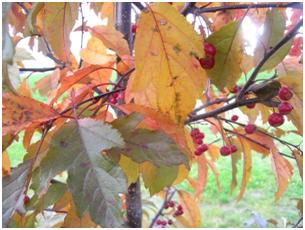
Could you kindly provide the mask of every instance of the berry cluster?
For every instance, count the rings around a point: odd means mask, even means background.
[[[111,94],[111,95],[109,99],[109,102],[112,104],[117,104],[119,96],[119,93],[118,92]]]
[[[204,45],[204,49],[206,56],[207,57],[199,59],[200,65],[205,69],[212,69],[214,67],[215,63],[215,61],[216,49],[214,45],[210,43],[205,43]]]
[[[233,144],[229,145],[226,145],[221,147],[220,150],[220,154],[223,156],[227,156],[236,152],[237,152],[238,148],[237,150],[237,147]]]
[[[293,93],[292,92],[289,88],[284,86],[285,87],[281,87],[278,93],[278,97],[280,98],[282,102],[279,104],[278,109],[279,113],[275,112],[273,113],[269,116],[268,121],[271,126],[276,127],[281,126],[284,122],[284,116],[282,115],[286,115],[288,114],[293,110],[293,106],[288,102],[287,101],[291,99],[293,97]]]
[[[175,213],[174,211],[173,217],[175,217],[183,215],[184,211],[183,212],[183,207],[179,204],[178,203],[176,210],[175,207],[176,206],[175,202],[170,200],[171,201],[167,201],[164,206],[164,209],[168,209],[170,208],[174,209]],[[158,219],[155,223],[163,228],[167,226],[165,225],[171,225],[173,224],[173,220],[171,219],[166,220]],[[164,218],[164,215],[163,216]]]
[[[193,141],[197,146],[195,152],[193,153],[197,156],[199,156],[201,155],[206,151],[208,150],[208,146],[207,144],[203,144],[203,138],[205,137],[204,133],[200,132],[198,128],[196,128],[191,130],[191,134]]]

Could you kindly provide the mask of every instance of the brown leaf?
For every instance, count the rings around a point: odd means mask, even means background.
[[[6,151],[5,150],[2,154],[2,176],[5,176],[10,174],[10,162]]]
[[[303,155],[301,155],[298,151],[294,151],[292,152],[296,160],[297,165],[298,167],[299,173],[303,181]]]
[[[14,94],[10,93],[3,94],[3,112],[2,110],[3,121],[2,125],[3,129],[2,134],[3,136],[8,133],[12,133],[16,134],[21,130],[27,127],[31,124],[35,124],[38,125],[43,122],[50,120],[59,116],[57,112],[47,105],[30,98],[22,96],[18,96]]]

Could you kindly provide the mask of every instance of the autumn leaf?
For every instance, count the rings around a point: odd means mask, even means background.
[[[2,117],[3,115],[2,128],[3,128],[2,133],[3,136],[8,133],[12,133],[16,134],[16,133],[32,124],[36,124],[37,125],[55,118],[59,116],[57,112],[47,105],[30,98],[22,96],[18,96],[12,93],[8,93],[3,95],[3,104]]]
[[[300,175],[303,181],[303,155],[302,155],[297,151],[293,151],[293,156],[295,157],[299,172]]]
[[[23,208],[23,198],[22,194],[24,191],[26,181],[30,167],[31,161],[27,161],[22,164],[12,171],[10,175],[6,176],[2,179],[2,227],[6,227],[10,219],[10,218],[17,207],[21,205]]]
[[[50,44],[54,52],[59,59],[65,62],[69,62],[70,60],[71,53],[70,49],[71,45],[70,37],[70,33],[72,30],[76,19],[78,15],[78,9],[79,3],[63,3],[57,2],[59,3],[46,2],[44,8],[45,12],[44,21],[44,26],[43,31],[45,36],[47,40]]]
[[[112,25],[107,25],[109,26],[95,26],[91,28],[87,28],[91,31],[92,35],[101,40],[106,47],[112,50],[118,54],[118,56],[130,55],[129,47],[127,41],[123,38],[123,34],[116,30],[115,29]]]
[[[64,170],[68,170],[68,187],[72,194],[75,204],[80,215],[82,215],[88,208],[91,217],[93,221],[102,226],[121,226],[122,220],[120,209],[120,200],[118,193],[124,192],[125,179],[120,169],[107,158],[99,153],[103,150],[108,149],[116,146],[123,147],[124,143],[119,133],[110,126],[99,121],[95,121],[91,119],[83,119],[76,121],[72,121],[64,125],[51,140],[48,153],[34,173],[32,186],[39,194],[46,190],[49,181],[55,176]]]
[[[259,43],[258,41],[257,46],[254,52],[254,57],[256,61],[256,64],[259,63],[264,56],[266,52],[273,48],[280,40],[284,36],[285,26],[285,20],[284,16],[280,13],[278,9],[275,8],[268,11],[266,15],[266,19],[264,25],[264,30],[263,34],[258,37]],[[291,46],[291,41],[290,41],[284,45],[273,54],[265,63],[259,70],[262,71],[268,70],[274,67],[281,62],[288,53]]]
[[[195,105],[196,100],[202,92],[206,83],[206,74],[195,57],[203,57],[203,40],[193,29],[183,16],[167,3],[156,3],[148,6],[146,10],[141,13],[139,20],[135,43],[135,58],[136,73],[133,81],[129,82],[131,91],[135,93],[135,97],[142,97],[141,92],[149,93],[150,97],[155,97],[156,103],[150,103],[145,105],[169,114],[172,119],[178,123],[182,122]]]
[[[208,72],[211,82],[215,85],[221,90],[225,87],[230,89],[234,86],[241,75],[241,69],[240,65],[242,61],[242,57],[243,37],[239,21],[235,21],[230,23],[223,27],[218,31],[210,35],[207,39],[207,41],[215,46],[217,51],[215,58],[215,66],[210,70]]]
[[[2,176],[6,176],[10,174],[10,162],[6,151],[2,153]]]
[[[180,222],[186,227],[194,228],[199,226],[201,222],[201,216],[197,201],[195,201],[193,197],[187,192],[179,190],[178,192],[180,204],[182,205],[184,213],[182,216],[177,216],[176,219]]]
[[[279,154],[278,150],[275,148],[271,148],[272,164],[273,170],[276,178],[277,186],[278,188],[276,193],[275,194],[275,201],[278,201],[287,188],[288,184],[291,179],[293,172],[293,168],[289,161]]]

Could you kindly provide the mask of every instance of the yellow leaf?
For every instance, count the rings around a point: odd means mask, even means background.
[[[87,48],[83,49],[82,49],[80,53],[81,58],[86,62],[90,64],[97,65],[103,65],[108,63],[109,62],[113,62],[115,61],[115,57],[112,55],[106,55],[97,53]]]
[[[200,210],[198,206],[198,202],[188,193],[184,191],[178,191],[179,199],[181,205],[182,205],[184,212],[185,213],[181,216],[176,217],[177,220],[182,223],[185,227],[189,227],[193,228],[198,227],[201,223],[201,217]]]
[[[2,154],[2,176],[5,176],[10,174],[10,162],[6,151],[5,150]]]
[[[189,171],[186,167],[185,165],[180,165],[179,164],[178,169],[177,177],[173,183],[173,185],[179,184],[180,183],[188,176],[189,172]]]
[[[100,14],[102,18],[107,18],[108,20],[108,26],[109,24],[114,25],[115,8],[115,2],[104,2],[101,9]]]
[[[71,44],[70,38],[70,34],[77,18],[78,13],[78,9],[79,3],[63,3],[57,2],[59,3],[45,2],[44,34],[47,40],[50,44],[52,49],[56,55],[59,59],[65,62],[69,62],[71,54],[70,48]]]
[[[121,154],[120,157],[119,165],[120,165],[123,171],[126,176],[128,181],[128,185],[130,185],[132,183],[136,182],[139,176],[140,172],[139,168],[139,164],[133,161],[129,158],[125,156],[123,155],[125,154]]]
[[[249,144],[249,142],[244,139],[240,138],[239,137],[241,144],[242,148],[243,162],[243,174],[240,191],[238,197],[237,196],[237,201],[238,201],[242,198],[244,193],[246,189],[247,184],[249,180],[250,175],[252,166],[252,162],[251,147]]]
[[[96,37],[101,40],[106,47],[113,50],[115,52],[120,56],[128,55],[130,54],[129,47],[127,41],[123,38],[123,34],[115,29],[112,25],[107,25],[109,26],[95,26],[88,29],[91,31],[92,35]]]
[[[97,227],[97,224],[96,224],[92,221],[88,212],[86,213],[81,217],[78,216],[76,210],[74,203],[72,201],[71,207],[65,217],[63,225],[60,227],[67,228],[84,228]]]
[[[296,162],[298,167],[299,173],[303,181],[303,155],[302,155],[297,151],[293,151],[293,154],[296,160]]]
[[[271,147],[272,163],[273,171],[274,171],[278,188],[277,192],[275,194],[275,200],[278,201],[287,188],[293,173],[293,168],[289,161],[279,154],[277,149],[273,147],[272,149]]]
[[[135,101],[145,95],[146,100],[139,102],[144,105],[149,106],[162,112],[169,114],[172,119],[181,124],[195,105],[196,99],[200,97],[206,83],[207,79],[206,73],[201,67],[195,56],[200,58],[204,56],[203,49],[203,40],[193,29],[183,16],[167,3],[156,3],[150,5],[141,13],[138,26],[135,43],[135,59],[136,72],[133,80],[129,83],[130,91],[134,93]]]
[[[207,162],[213,173],[215,177],[218,191],[222,190],[221,189],[219,178],[219,173],[214,162],[210,160],[207,160]]]

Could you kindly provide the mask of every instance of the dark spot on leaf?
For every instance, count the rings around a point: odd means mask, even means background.
[[[60,143],[60,145],[62,148],[66,148],[68,145],[68,143],[63,140],[61,140]]]

